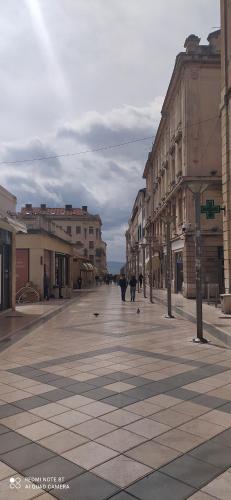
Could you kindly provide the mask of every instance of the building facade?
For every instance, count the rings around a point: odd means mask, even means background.
[[[171,214],[171,235],[172,289],[176,292],[182,292],[187,297],[195,297],[195,220],[193,195],[189,187],[200,182],[207,188],[201,195],[201,204],[210,206],[210,202],[222,206],[220,120],[219,116],[220,98],[220,30],[208,35],[208,45],[201,45],[198,36],[190,35],[185,42],[185,51],[178,55],[162,109],[160,122],[152,149],[148,157],[143,176],[146,180],[146,232],[153,240],[151,251],[153,282],[156,287],[165,286],[166,262],[166,216]],[[203,284],[205,289],[208,283],[213,284],[215,290],[223,291],[223,256],[222,215],[218,214],[213,218],[208,219],[201,215],[202,233]]]
[[[225,294],[231,294],[231,0],[221,0],[221,120],[222,142],[222,177],[223,199],[225,210],[223,218],[224,255],[224,268]]]
[[[144,237],[146,218],[145,212],[146,206],[146,188],[144,188],[139,190],[135,201],[133,207],[131,216],[128,224],[128,229],[125,234],[126,240],[126,271],[128,276],[134,275],[139,276],[139,274],[144,274],[145,262],[145,256]]]
[[[38,292],[41,299],[44,299],[44,283],[45,275],[49,290],[49,296],[60,297],[70,297],[73,286],[73,248],[70,236],[63,230],[53,222],[49,220],[44,216],[38,215],[28,217],[26,216],[21,219],[26,225],[27,229],[27,234],[16,234],[16,295],[20,296],[20,290],[30,282]]]
[[[15,196],[1,186],[0,187],[0,312],[11,308],[15,309],[16,279],[16,253],[15,236],[18,231],[26,232],[26,229],[24,225],[19,223],[14,216],[16,212],[16,206],[17,200]]]
[[[30,204],[26,204],[21,210],[21,216],[45,215],[49,220],[53,221],[70,236],[70,241],[75,247],[79,254],[87,259],[96,267],[99,274],[104,274],[107,272],[106,257],[106,244],[102,239],[101,229],[102,227],[102,222],[99,215],[93,215],[88,212],[88,207],[84,206],[81,208],[73,208],[72,205],[67,205],[63,208],[50,208],[45,205],[47,204],[41,204],[40,207],[34,207]]]

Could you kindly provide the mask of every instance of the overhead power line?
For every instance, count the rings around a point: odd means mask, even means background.
[[[107,146],[102,146],[95,148],[72,153],[67,153],[55,155],[50,155],[32,158],[19,160],[5,161],[0,161],[0,165],[9,165],[27,163],[61,158],[68,157],[72,157],[92,153],[96,152],[105,151],[118,148],[128,145],[147,140],[154,139],[154,135],[135,139],[121,143],[116,144]],[[213,117],[193,123],[187,126],[188,128],[205,123],[206,122],[219,119],[219,115]]]

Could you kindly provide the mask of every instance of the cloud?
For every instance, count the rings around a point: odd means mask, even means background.
[[[60,206],[69,202],[76,206],[87,205],[92,213],[100,213],[104,224],[104,236],[108,241],[109,258],[121,260],[124,255],[124,231],[137,192],[143,185],[142,174],[148,153],[152,144],[152,139],[110,149],[112,145],[154,135],[159,121],[161,104],[166,91],[176,55],[182,48],[187,34],[194,32],[205,40],[212,27],[219,24],[219,0],[174,0],[163,0],[159,2],[151,0],[110,0],[47,1],[39,0],[9,0],[1,4],[0,75],[1,82],[0,103],[1,114],[0,129],[0,161],[8,161],[89,150],[105,145],[108,150],[38,162],[11,165],[1,165],[0,182],[17,195],[19,205],[29,202]]]

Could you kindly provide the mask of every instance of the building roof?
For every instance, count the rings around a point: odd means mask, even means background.
[[[87,213],[89,212],[84,211],[80,208],[64,209],[66,208],[52,208],[48,207],[43,209],[44,208],[38,207],[22,207],[20,212],[24,215],[40,215],[38,214],[47,215],[69,215],[67,216],[76,215],[80,216],[83,215],[91,215]]]

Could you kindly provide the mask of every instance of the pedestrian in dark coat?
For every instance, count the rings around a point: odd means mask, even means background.
[[[131,301],[135,302],[135,297],[137,281],[136,277],[133,275],[130,280],[129,283],[130,287]]]
[[[119,285],[121,289],[121,298],[124,303],[127,300],[125,299],[127,286],[128,284],[125,274],[122,274],[122,275],[119,281]]]
[[[140,273],[138,280],[139,278],[139,283],[141,289],[142,287],[143,279],[143,275],[141,274]]]

